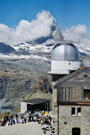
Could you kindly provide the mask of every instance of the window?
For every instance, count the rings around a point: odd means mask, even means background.
[[[81,108],[79,108],[81,107],[77,108],[77,115],[80,116],[81,116]]]
[[[71,115],[74,116],[81,116],[81,107],[72,107],[71,110]]]
[[[80,128],[72,128],[72,135],[80,135]]]
[[[75,108],[74,106],[71,110],[71,115],[74,116],[75,116]]]
[[[90,89],[84,89],[84,99],[90,99]]]

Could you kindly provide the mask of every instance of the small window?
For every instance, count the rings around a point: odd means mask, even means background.
[[[90,89],[84,89],[84,99],[90,99]]]
[[[81,116],[81,108],[79,108],[81,107],[77,108],[77,115],[80,116]]]
[[[71,115],[74,116],[75,116],[75,108],[74,106],[71,110]]]

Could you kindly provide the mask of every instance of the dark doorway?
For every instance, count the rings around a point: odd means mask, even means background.
[[[80,135],[80,128],[73,128],[72,131],[72,135]]]

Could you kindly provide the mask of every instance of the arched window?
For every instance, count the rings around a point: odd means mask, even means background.
[[[77,127],[73,128],[72,129],[72,135],[80,135],[80,128],[75,128]]]

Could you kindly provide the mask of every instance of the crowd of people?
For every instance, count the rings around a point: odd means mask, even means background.
[[[33,113],[29,112],[22,114],[18,113],[20,114],[9,114],[5,116],[4,117],[1,121],[0,119],[0,126],[6,126],[22,123],[23,124],[29,122],[37,122],[37,123],[42,125],[42,129],[44,134],[45,134],[49,131],[51,131],[51,135],[54,135],[55,133],[55,128],[53,126],[53,122],[54,118],[50,115],[52,114],[49,114],[49,112],[42,111],[40,112],[35,112]]]

